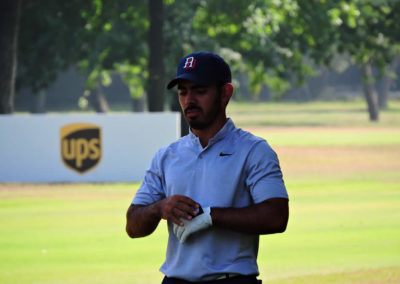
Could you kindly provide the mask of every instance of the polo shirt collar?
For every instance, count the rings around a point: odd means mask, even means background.
[[[234,123],[233,122],[229,117],[227,121],[225,124],[217,133],[213,138],[211,138],[206,148],[207,148],[219,141],[225,138],[235,127]],[[190,138],[193,143],[200,144],[199,138],[192,132],[191,128],[189,128],[189,134]]]

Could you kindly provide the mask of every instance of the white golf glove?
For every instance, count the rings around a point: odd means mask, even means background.
[[[173,224],[173,231],[181,243],[184,243],[189,236],[194,233],[212,226],[212,221],[210,213],[211,211],[210,207],[205,207],[207,208],[203,208],[203,212],[196,216],[192,219],[191,220],[181,219],[184,224],[184,226],[179,226],[175,224]]]

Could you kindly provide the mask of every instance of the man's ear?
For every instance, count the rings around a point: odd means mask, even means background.
[[[223,86],[222,87],[222,95],[221,99],[225,106],[227,105],[233,94],[234,88],[232,84],[231,83],[227,83]]]

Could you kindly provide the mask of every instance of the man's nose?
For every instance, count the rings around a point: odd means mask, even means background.
[[[186,95],[186,103],[189,104],[195,103],[197,101],[196,96],[194,91],[190,90],[189,90]]]

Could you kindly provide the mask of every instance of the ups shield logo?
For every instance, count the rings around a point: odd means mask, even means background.
[[[81,174],[83,174],[92,169],[98,164],[101,158],[101,128],[95,125],[86,123],[77,123],[71,124],[62,127],[60,131],[61,141],[61,154],[63,162],[67,167]]]

